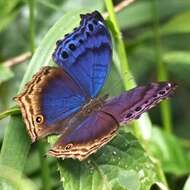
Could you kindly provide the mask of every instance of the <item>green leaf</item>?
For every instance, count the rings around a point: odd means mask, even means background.
[[[134,27],[138,27],[143,26],[146,24],[148,25],[149,23],[153,22],[152,7],[152,2],[154,1],[135,1],[129,6],[128,6],[120,11],[117,15],[119,24],[121,28],[125,28],[130,29]],[[188,10],[190,3],[189,1],[181,1],[180,4],[178,0],[168,0],[166,1],[162,1],[161,3],[157,3],[157,9],[159,13],[160,20],[170,17],[178,12],[182,12],[183,11]],[[188,19],[188,18],[189,17],[185,18]]]
[[[3,81],[4,82],[10,79],[14,76],[14,73],[10,70],[11,69],[6,67],[2,64],[0,64],[0,85]]]
[[[127,7],[121,11],[117,14],[117,19],[121,28],[128,28],[136,27],[152,20],[152,14],[150,10],[151,8],[151,2],[149,1],[138,1],[132,4],[132,5]],[[129,18],[131,19],[126,19]]]
[[[190,23],[189,19],[188,19],[190,15],[190,11],[188,10],[181,13],[177,14],[176,14],[163,24],[162,24],[161,20],[160,23],[161,23],[159,29],[161,37],[162,36],[166,36],[176,34],[188,34],[190,31]],[[144,29],[142,33],[141,31],[136,38],[130,45],[142,45],[142,42],[148,39],[154,38],[155,36],[154,32],[150,26]],[[143,16],[141,15],[137,16],[136,14],[138,14],[138,8],[136,12],[131,12],[135,15],[123,15],[123,18],[119,18],[119,20],[121,23],[127,19],[125,18],[133,18],[129,21],[125,22],[125,24],[128,22],[132,22],[134,18],[134,20],[139,17],[139,20],[143,19]],[[159,17],[160,16],[160,21],[163,15],[163,11],[165,10],[169,11],[171,9],[170,6],[171,5],[172,7],[173,2],[170,3],[168,10],[164,5],[162,9],[160,9]],[[142,11],[148,12],[146,13],[145,14],[145,18],[147,15],[147,17],[152,19],[152,17],[148,11],[149,8],[145,6],[146,8],[147,9],[142,8]],[[189,6],[187,1],[187,5],[184,4],[183,6]],[[152,6],[147,3],[147,6]],[[176,4],[179,4],[177,1]],[[143,21],[142,24],[145,24]],[[177,42],[178,46],[180,45]],[[128,28],[130,26],[129,24]],[[184,44],[183,41],[182,44]],[[147,23],[149,20],[148,18],[148,20]]]
[[[61,173],[63,185],[65,190],[90,190],[94,189],[99,190],[107,190],[111,189],[116,190],[146,190],[150,188],[153,183],[159,180],[156,171],[155,167],[153,163],[148,156],[144,151],[134,136],[121,130],[117,137],[101,149],[94,155],[89,158],[88,160],[81,162],[70,159],[64,160],[59,162],[59,168]]]
[[[11,115],[18,114],[20,113],[20,109],[18,107],[15,107],[11,108],[5,111],[0,113],[0,120]]]
[[[21,0],[8,0],[6,1],[1,1],[0,4],[0,31],[1,31],[7,27],[16,17],[18,13],[18,11],[16,10],[14,10],[17,5]]]
[[[168,52],[164,54],[162,60],[163,58],[163,61],[169,64],[189,64],[186,66],[190,66],[190,52],[188,51],[172,51]]]
[[[166,35],[167,34],[187,33],[190,33],[190,11],[185,11],[187,12],[183,12],[180,14],[176,15],[171,19],[163,26],[162,25],[161,32],[161,33]]]
[[[0,15],[0,20],[1,18],[0,25],[0,31],[1,31],[7,27],[15,18],[17,16],[18,12],[12,12],[14,13],[10,13],[7,15]]]
[[[177,79],[179,81],[185,81],[188,85],[189,81],[190,65],[190,53],[187,51],[172,51],[164,54],[162,59],[167,65],[167,69],[175,75],[175,80]]]
[[[6,189],[13,190],[25,190],[23,189],[32,190],[37,190],[37,187],[28,179],[24,177],[21,177],[20,172],[11,168],[1,165],[0,166],[0,189],[3,190],[8,190]]]
[[[18,3],[22,1],[20,0],[5,0],[7,1],[2,1],[0,2],[1,14],[2,12],[5,13],[9,13],[14,10],[14,9],[18,4]]]
[[[161,161],[162,167],[165,172],[174,173],[172,174],[178,175],[182,175],[186,174],[190,172],[190,160],[188,156],[185,152],[185,151],[181,145],[179,140],[174,135],[166,133],[163,131],[155,127],[154,126],[152,133],[152,138],[150,144],[150,149],[154,156]]]
[[[26,133],[25,127],[22,119],[20,115],[14,115],[16,116],[11,116],[11,118],[9,124],[6,128],[5,134],[2,147],[1,149],[0,162],[1,165],[9,167],[16,170],[21,171],[24,169],[24,165],[26,160],[30,145],[30,141],[29,137]]]

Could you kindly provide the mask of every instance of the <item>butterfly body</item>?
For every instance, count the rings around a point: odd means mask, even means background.
[[[170,96],[173,92],[176,86],[175,84],[168,82],[152,83],[146,86],[140,86],[123,93],[119,96],[111,98],[106,95],[100,98],[98,95],[107,77],[112,56],[112,48],[111,37],[102,17],[97,11],[92,12],[81,16],[80,26],[74,29],[72,33],[65,36],[63,40],[56,41],[57,46],[53,54],[53,59],[59,67],[43,67],[26,85],[22,93],[18,95],[15,99],[18,103],[21,109],[22,115],[28,132],[33,142],[40,138],[53,134],[60,135],[56,143],[50,150],[48,154],[56,157],[71,158],[83,160],[96,151],[111,140],[117,133],[120,123],[127,123],[132,120],[139,118],[141,114],[157,104],[162,100]]]

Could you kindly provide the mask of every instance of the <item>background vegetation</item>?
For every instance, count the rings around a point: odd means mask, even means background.
[[[48,190],[52,189],[83,190],[101,189],[108,190],[145,190],[152,189],[190,190],[190,154],[189,127],[190,119],[189,114],[190,102],[189,98],[190,88],[189,74],[190,70],[190,0],[149,0],[123,1],[115,0],[113,5],[117,7],[115,15],[111,0],[80,0],[76,1],[68,0],[9,0],[0,2],[0,111],[0,119],[0,144],[1,148],[0,161],[0,189],[41,189]],[[131,88],[138,84],[146,84],[151,81],[164,80],[169,80],[177,82],[179,87],[170,102],[166,101],[149,112],[149,117],[146,113],[136,122],[132,123],[132,128],[125,127],[121,129],[119,135],[107,145],[86,161],[81,163],[73,160],[59,160],[43,157],[49,146],[45,139],[37,143],[31,145],[29,137],[26,133],[22,119],[17,108],[8,109],[16,104],[11,100],[38,69],[47,64],[52,65],[51,54],[55,46],[55,42],[79,24],[79,14],[96,10],[102,11],[111,30],[114,43],[114,55],[111,73],[102,93],[107,92],[113,95],[119,94],[122,90]],[[47,141],[52,142],[51,136]],[[130,3],[127,7],[125,3]]]

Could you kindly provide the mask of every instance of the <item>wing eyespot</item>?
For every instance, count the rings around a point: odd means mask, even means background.
[[[163,95],[167,92],[163,90],[158,93],[161,95]]]
[[[44,122],[44,116],[40,114],[36,116],[35,117],[35,122],[38,124],[43,124]]]
[[[135,108],[136,113],[137,112],[141,110],[143,108],[139,106]]]
[[[61,57],[64,59],[68,58],[68,53],[65,51],[64,50],[61,54]]]
[[[126,118],[128,118],[132,116],[133,115],[130,111],[126,116]]]
[[[75,51],[76,50],[76,46],[72,43],[70,45],[69,43],[69,48],[71,51]]]
[[[74,146],[72,145],[74,144],[70,143],[65,146],[65,150],[68,150],[72,148]]]

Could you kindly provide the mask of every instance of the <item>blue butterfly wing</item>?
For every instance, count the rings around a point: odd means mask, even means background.
[[[85,95],[82,90],[65,71],[61,69],[49,67],[49,74],[44,83],[47,83],[44,87],[41,93],[41,108],[42,112],[45,116],[46,120],[46,125],[50,125],[56,122],[64,119],[67,117],[71,114],[79,110],[81,106],[85,103],[86,99],[85,100]]]
[[[73,33],[66,35],[65,39],[57,41],[57,46],[55,51],[53,54],[53,60],[60,66],[67,71],[80,86],[85,90],[89,97],[96,97],[100,91],[106,79],[108,73],[109,67],[109,63],[111,62],[112,54],[112,49],[111,38],[109,32],[101,15],[96,11],[90,14],[81,15],[81,19],[80,26],[74,29]]]
[[[82,105],[84,105],[86,101],[86,95],[80,87],[74,81],[63,69],[52,67],[43,67],[38,73],[34,75],[31,81],[25,86],[25,90],[19,95],[15,99],[18,103],[21,108],[21,110],[28,132],[34,142],[38,138],[45,136],[52,133],[57,133],[58,128],[60,127],[59,122],[62,122],[71,115],[80,109]],[[64,130],[62,126],[62,131]]]

